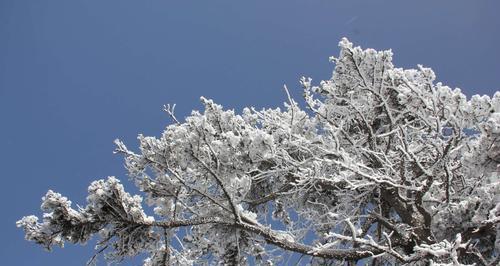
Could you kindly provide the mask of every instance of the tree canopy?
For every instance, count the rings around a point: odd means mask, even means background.
[[[310,78],[301,78],[305,99],[299,104],[290,95],[282,108],[258,110],[246,107],[240,115],[202,97],[203,112],[194,111],[182,121],[177,119],[171,106],[164,107],[173,121],[158,138],[139,135],[139,151],[130,151],[120,140],[116,140],[116,152],[124,156],[129,176],[144,195],[129,195],[115,176],[95,181],[89,186],[86,206],[74,208],[66,197],[49,189],[41,206],[44,213],[41,221],[35,216],[25,216],[16,224],[24,229],[26,238],[48,249],[66,243],[83,244],[94,236],[98,236],[97,253],[88,263],[94,263],[101,252],[108,261],[116,261],[143,253],[149,255],[143,265],[192,265],[205,264],[244,265],[249,264],[266,265],[305,262],[315,265],[354,265],[361,263],[382,265],[499,265],[500,254],[500,92],[491,97],[474,95],[469,100],[462,92],[439,83],[431,69],[419,65],[417,69],[403,69],[392,66],[392,51],[363,50],[344,39],[339,42],[340,56],[330,59],[336,65],[332,77],[314,86]],[[142,201],[152,207],[154,213],[146,214]]]

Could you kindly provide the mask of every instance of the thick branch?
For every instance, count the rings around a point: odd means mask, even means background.
[[[319,257],[329,259],[335,259],[356,260],[366,258],[381,253],[381,251],[375,248],[369,248],[365,247],[361,248],[341,249],[316,249],[311,246],[294,242],[288,240],[279,233],[276,232],[271,229],[259,224],[250,224],[239,222],[234,222],[215,217],[206,218],[206,217],[183,220],[162,221],[156,222],[146,222],[140,223],[140,225],[161,227],[167,229],[179,227],[209,224],[213,224],[236,228],[258,235],[264,238],[267,243],[274,245],[288,251],[291,251],[315,257]]]

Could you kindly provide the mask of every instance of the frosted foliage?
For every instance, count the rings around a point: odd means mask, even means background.
[[[86,207],[75,210],[71,208],[71,202],[59,194],[49,190],[43,200],[41,208],[44,212],[42,224],[38,222],[38,218],[34,216],[28,216],[17,222],[17,225],[25,230],[27,240],[32,240],[50,250],[54,244],[62,246],[65,241],[85,244],[95,233],[101,236],[97,249],[111,246],[115,250],[105,255],[111,260],[119,259],[123,256],[132,256],[149,249],[157,242],[158,238],[148,224],[154,221],[154,217],[147,217],[142,209],[140,196],[131,196],[124,191],[123,187],[116,178],[110,177],[106,180],[94,181],[89,187],[89,194]]]
[[[340,57],[330,59],[336,65],[332,77],[315,85],[310,78],[302,78],[305,108],[289,96],[282,108],[257,110],[247,107],[240,113],[225,109],[211,100],[202,98],[203,112],[194,111],[181,122],[175,117],[172,105],[165,108],[173,121],[158,138],[139,135],[139,152],[130,151],[121,141],[116,140],[116,152],[124,156],[129,176],[141,191],[154,216],[145,215],[141,197],[129,195],[115,177],[92,182],[85,208],[72,209],[70,200],[50,190],[43,199],[41,223],[36,216],[26,216],[16,224],[25,230],[26,238],[48,248],[65,243],[85,243],[93,235],[99,235],[97,254],[104,253],[105,258],[116,261],[141,253],[149,254],[143,265],[268,265],[296,263],[298,259],[311,265],[354,265],[368,262],[372,265],[496,265],[500,262],[500,114],[500,92],[491,97],[474,95],[469,99],[458,89],[453,89],[435,81],[437,77],[431,69],[422,66],[406,70],[393,67],[391,51],[363,50],[344,39],[340,42]]]

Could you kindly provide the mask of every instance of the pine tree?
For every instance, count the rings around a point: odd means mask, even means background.
[[[27,240],[33,241],[49,250],[56,245],[85,243],[94,235],[99,236],[97,255],[103,253],[106,260],[115,261],[142,253],[150,254],[143,265],[170,265],[213,264],[236,265],[253,264],[264,265],[283,264],[291,259],[307,261],[314,265],[332,265],[366,263],[374,265],[497,265],[500,261],[500,184],[498,172],[500,164],[500,92],[491,97],[474,95],[468,100],[461,91],[435,82],[435,72],[422,66],[407,70],[393,67],[391,51],[364,50],[343,39],[340,43],[340,57],[330,59],[336,64],[332,77],[314,86],[310,78],[300,79],[304,90],[304,108],[289,95],[283,108],[257,110],[246,107],[240,115],[202,97],[204,112],[194,111],[182,121],[178,121],[169,105],[165,108],[173,121],[158,138],[139,135],[140,147],[136,153],[116,139],[116,153],[123,154],[130,177],[143,193],[143,197],[126,193],[119,180],[113,177],[96,181],[89,186],[86,206],[74,209],[68,199],[52,191],[47,192],[42,203],[43,217],[41,221],[35,216],[25,216],[16,224],[24,229]],[[143,199],[154,208],[154,214],[147,215],[142,206]]]

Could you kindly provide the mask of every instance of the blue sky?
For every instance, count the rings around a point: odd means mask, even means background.
[[[2,265],[83,265],[92,254],[92,246],[80,247],[70,245],[47,254],[39,247],[24,241],[22,231],[15,227],[15,221],[25,215],[39,212],[41,198],[49,188],[68,196],[76,203],[84,203],[87,186],[93,180],[113,175],[126,180],[122,158],[112,154],[114,138],[120,138],[132,148],[137,145],[136,134],[159,135],[170,119],[161,111],[164,103],[177,103],[177,117],[184,117],[193,109],[200,109],[199,97],[203,95],[229,108],[240,110],[245,106],[268,107],[280,106],[286,100],[282,87],[286,83],[297,99],[302,93],[297,80],[303,75],[312,77],[316,82],[330,77],[333,67],[328,61],[329,56],[338,54],[337,43],[344,35],[359,45],[379,49],[393,48],[395,65],[402,67],[413,67],[418,64],[433,67],[439,80],[452,87],[460,87],[467,95],[492,94],[500,88],[500,2],[495,0],[388,1],[268,0],[239,1],[95,0],[78,1],[58,0],[0,0],[0,135],[2,151],[0,157],[2,188],[0,195],[3,209],[0,221]],[[138,265],[128,260],[124,265]]]

